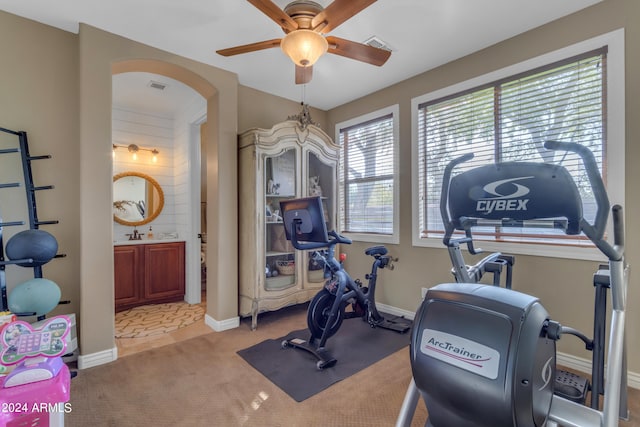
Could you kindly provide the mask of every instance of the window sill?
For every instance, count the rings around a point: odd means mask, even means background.
[[[483,249],[483,252],[501,252],[505,254],[522,255],[581,260],[602,262],[606,262],[606,257],[596,247],[582,247],[536,244],[514,243],[504,243],[485,241],[474,241],[474,247]],[[442,239],[430,238],[418,238],[414,237],[413,246],[420,247],[445,248]],[[466,245],[461,246],[466,252]]]
[[[342,232],[341,235],[350,239],[357,242],[364,242],[386,244],[399,244],[399,238],[397,235],[393,235],[369,233],[358,233]]]

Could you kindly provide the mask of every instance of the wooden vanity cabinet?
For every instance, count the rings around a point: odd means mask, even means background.
[[[114,264],[115,308],[116,312],[142,305],[178,301],[183,300],[185,292],[185,242],[171,242],[169,243],[157,243],[114,246]]]
[[[115,306],[116,312],[138,305],[141,300],[140,283],[144,282],[144,270],[142,262],[143,254],[139,245],[130,245],[126,246],[114,246],[114,263],[115,269],[114,273]]]

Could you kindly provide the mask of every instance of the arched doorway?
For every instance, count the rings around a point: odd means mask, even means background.
[[[80,246],[80,313],[79,330],[80,352],[77,365],[82,369],[110,362],[117,358],[114,336],[113,243],[112,193],[111,104],[111,80],[114,73],[141,71],[168,76],[189,85],[207,100],[207,116],[209,125],[204,137],[207,141],[207,196],[210,207],[207,213],[208,241],[208,280],[207,293],[216,300],[207,305],[206,323],[214,330],[222,330],[238,326],[237,303],[237,104],[238,80],[234,74],[131,41],[86,25],[81,25],[79,42],[79,123],[80,135],[79,170]]]
[[[124,224],[114,221],[113,226],[115,263],[116,341],[119,356],[146,349],[150,343],[168,342],[186,332],[193,333],[194,325],[201,334],[211,330],[200,320],[196,321],[206,303],[206,278],[202,255],[206,237],[206,217],[201,221],[201,206],[206,206],[206,162],[201,162],[201,125],[206,122],[206,100],[192,88],[170,77],[146,72],[127,72],[112,75],[112,132],[114,177],[133,172],[151,177],[163,192],[163,206],[152,221],[145,220],[148,210],[144,204],[136,205],[136,215]],[[129,272],[134,273],[131,269],[119,270],[118,265],[128,264],[133,249],[130,243],[161,243],[177,239],[184,243],[185,255],[179,265],[184,265],[184,272],[180,275],[184,281],[184,290],[179,297],[181,301],[155,301],[148,298],[147,291],[134,290],[143,283],[136,281],[131,287]],[[148,318],[163,310],[183,315],[164,317],[164,322],[149,322]],[[143,235],[139,242],[127,241],[133,230],[137,230]],[[118,189],[127,195],[132,187],[122,184],[130,181],[120,180]],[[195,323],[188,331],[172,332],[176,326]],[[126,149],[131,143],[140,148],[134,155]],[[165,284],[172,289],[174,280]],[[114,189],[114,201],[118,199]]]

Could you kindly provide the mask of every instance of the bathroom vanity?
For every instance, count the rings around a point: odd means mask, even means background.
[[[114,243],[114,262],[115,312],[138,306],[155,303],[163,303],[183,300],[185,292],[185,241],[149,240],[133,240]]]

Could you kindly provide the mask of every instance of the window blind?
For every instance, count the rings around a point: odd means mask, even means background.
[[[341,230],[345,232],[391,234],[393,233],[394,164],[393,121],[392,113],[360,124],[344,128],[339,131],[342,153],[339,166],[341,194],[340,207]]]
[[[423,103],[418,108],[418,131],[419,177],[421,237],[441,237],[443,229],[439,208],[443,172],[446,165],[452,160],[466,153],[474,153],[474,158],[456,168],[457,173],[491,162],[516,161],[548,162],[561,164],[569,170],[577,184],[583,201],[585,218],[592,219],[595,207],[588,180],[578,156],[561,152],[548,151],[542,146],[546,140],[556,140],[583,144],[593,152],[605,178],[606,130],[606,47],[591,52],[444,98]],[[550,243],[560,243],[569,241],[561,231],[545,229],[535,230],[499,229],[485,228],[476,233],[482,239]],[[570,237],[572,244],[580,243],[581,237]]]

